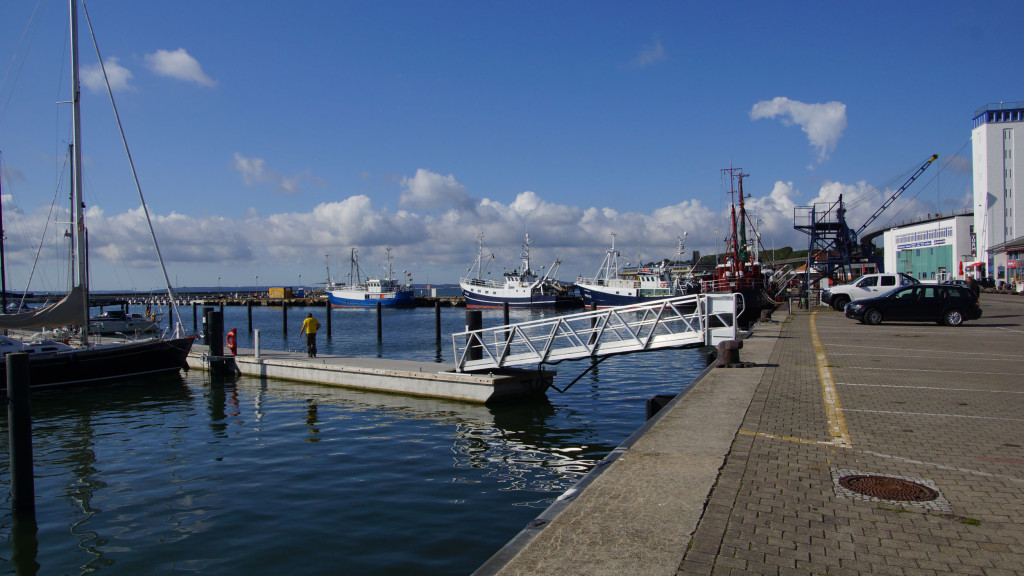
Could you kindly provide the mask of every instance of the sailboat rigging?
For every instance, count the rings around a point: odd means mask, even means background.
[[[0,338],[0,353],[21,351],[29,353],[30,380],[32,388],[65,384],[91,382],[121,377],[175,371],[187,367],[186,359],[195,338],[184,335],[179,314],[174,336],[105,344],[90,344],[89,339],[89,282],[87,232],[84,221],[80,94],[78,42],[77,0],[69,0],[69,13],[71,42],[72,106],[73,141],[72,146],[72,257],[74,261],[72,287],[67,296],[55,304],[27,313],[0,315],[0,329],[32,329],[70,325],[79,326],[79,341],[75,347],[50,342],[34,345],[20,343],[8,337]],[[165,268],[164,274],[172,307],[174,300]]]

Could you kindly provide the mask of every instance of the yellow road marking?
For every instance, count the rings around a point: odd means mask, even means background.
[[[787,441],[791,442],[816,445],[827,446],[836,445],[836,443],[831,441],[823,441],[806,439],[782,435],[751,431],[741,429],[738,433],[742,435],[755,436],[770,439]]]
[[[810,330],[818,368],[819,376],[822,386],[823,396],[832,444],[842,447],[850,447],[851,443],[839,398],[835,388],[835,383],[830,370],[827,358],[817,333],[815,318],[818,312],[814,311],[810,318]]]

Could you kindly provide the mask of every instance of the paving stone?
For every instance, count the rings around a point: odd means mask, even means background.
[[[607,466],[597,480],[608,480],[609,487],[596,491],[596,480],[530,544],[496,573],[505,574],[795,574],[928,576],[938,574],[1024,575],[1024,405],[1024,297],[983,293],[983,318],[956,328],[924,324],[861,325],[825,307],[798,311],[764,330],[773,334],[770,344],[755,336],[744,344],[744,360],[758,364],[756,369],[715,370],[667,412],[665,417],[704,425],[731,416],[736,424],[725,443],[652,429],[625,452],[659,453],[684,444],[707,485],[688,499],[662,498],[663,504],[693,511],[694,524],[680,525],[682,513],[671,514],[678,526],[670,535],[638,526],[626,532],[639,535],[636,539],[615,536],[631,506],[651,521],[662,517],[632,498],[636,489],[611,488],[618,463]],[[938,491],[936,500],[911,503],[837,489],[843,471],[919,482]],[[628,571],[633,564],[597,559],[575,570],[569,562],[584,554],[646,556],[628,547],[645,547],[655,561],[648,570]],[[671,479],[656,468],[648,471],[680,490],[693,484],[681,457]],[[819,369],[831,374],[837,411],[826,410],[826,390]],[[700,408],[720,394],[734,394],[728,407],[717,405],[714,411]],[[831,430],[844,423],[847,435],[835,443]],[[621,475],[623,481],[639,481],[645,476],[638,471]],[[814,333],[827,364],[819,368]],[[599,493],[615,498],[603,507]],[[597,497],[587,504],[588,491]],[[649,466],[666,465],[652,459]]]

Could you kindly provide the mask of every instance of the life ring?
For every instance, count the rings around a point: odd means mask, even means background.
[[[236,335],[235,329],[232,329],[226,336],[226,347],[230,350],[232,354],[237,354]]]

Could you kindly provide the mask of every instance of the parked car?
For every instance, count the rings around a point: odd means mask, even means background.
[[[838,311],[842,311],[849,302],[880,295],[889,291],[898,286],[905,286],[920,283],[915,278],[903,273],[878,273],[863,275],[852,283],[843,285],[834,286],[823,291],[822,296],[823,303],[831,306]]]
[[[982,288],[995,288],[995,279],[991,277],[985,277],[977,280],[979,284]]]
[[[864,299],[849,303],[844,310],[846,317],[856,319],[867,324],[876,325],[883,321],[932,321],[950,326],[959,326],[966,320],[975,320],[981,317],[982,313],[979,302],[967,288],[955,285],[927,285],[919,284],[898,288],[878,297]]]

